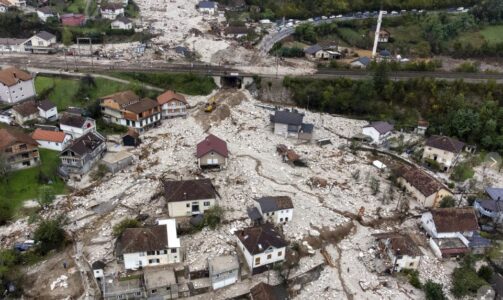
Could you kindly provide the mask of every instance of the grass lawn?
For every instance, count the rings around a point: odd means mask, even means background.
[[[67,192],[66,184],[57,176],[57,168],[59,164],[59,159],[58,152],[45,149],[39,149],[42,163],[41,165],[33,168],[22,170],[12,172],[9,176],[7,181],[0,183],[0,201],[7,201],[14,210],[14,215],[22,205],[23,201],[37,198],[39,188],[44,184],[40,184],[38,179],[41,172],[51,180],[53,189],[56,194],[63,194]]]
[[[167,90],[169,89],[190,95],[208,95],[212,90],[216,88],[216,85],[212,77],[193,74],[186,74],[152,73],[130,72],[118,72],[116,73],[111,73],[110,75],[139,83],[149,84]]]
[[[77,94],[80,86],[80,80],[78,79],[47,76],[37,76],[35,82],[35,87],[38,95],[39,94],[43,93],[52,88],[54,89],[48,94],[48,98],[56,104],[59,110],[64,110],[70,106],[80,106],[85,105],[85,99],[81,99]],[[91,100],[110,94],[127,89],[127,85],[106,79],[100,78],[95,78],[96,87],[90,88],[89,93]]]
[[[480,31],[481,34],[484,38],[489,44],[503,43],[503,25],[495,25],[493,26],[488,26],[484,28]]]

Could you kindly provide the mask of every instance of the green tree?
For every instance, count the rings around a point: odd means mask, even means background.
[[[375,195],[379,193],[380,187],[380,183],[378,179],[374,177],[371,177],[370,180],[370,186],[372,193],[372,195]]]
[[[451,196],[446,196],[441,200],[440,205],[441,208],[448,208],[453,207],[457,204],[456,203],[455,199]]]
[[[69,46],[69,45],[73,44],[73,34],[70,29],[69,29],[65,27],[62,32],[62,42],[65,46]]]
[[[137,228],[141,227],[141,225],[139,221],[135,219],[127,218],[118,223],[119,224],[114,225],[113,230],[113,234],[115,237],[119,237],[124,231],[125,229],[130,228]]]
[[[481,286],[487,284],[484,279],[480,278],[472,267],[466,266],[455,269],[452,275],[452,287],[451,291],[453,295],[459,298],[472,294],[476,293]]]
[[[445,294],[444,296],[443,288],[442,284],[436,283],[430,280],[429,280],[424,284],[423,289],[425,293],[426,299],[427,300],[442,300],[446,299]]]
[[[12,218],[13,212],[12,208],[6,200],[0,197],[0,225],[4,225],[5,224]]]
[[[387,62],[381,62],[376,65],[375,70],[373,76],[373,81],[375,90],[379,93],[383,91],[389,81],[389,66]]]
[[[56,196],[52,187],[46,185],[39,188],[38,196],[37,197],[37,201],[42,208],[46,208],[52,203]]]
[[[54,219],[46,220],[42,221],[36,229],[34,233],[34,238],[37,243],[37,250],[43,255],[47,254],[51,250],[60,248],[65,244],[66,240],[66,234],[62,226],[63,221],[63,217],[58,217]]]
[[[10,167],[4,154],[2,153],[0,153],[0,181],[5,181],[8,179],[8,175],[10,171]]]
[[[478,276],[482,278],[488,282],[490,282],[491,278],[492,278],[493,272],[492,268],[486,265],[482,266],[481,266],[477,273],[478,275]]]

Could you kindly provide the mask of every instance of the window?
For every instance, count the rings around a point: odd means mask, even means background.
[[[26,150],[27,149],[27,145],[25,144],[23,144],[19,146],[19,149],[22,150]]]
[[[124,295],[117,295],[116,298],[119,299],[125,299]]]
[[[140,296],[143,294],[139,291],[135,293],[136,296]]]
[[[260,265],[260,257],[256,257],[255,260],[255,265]]]
[[[272,255],[270,254],[269,255],[268,253],[267,258],[269,261],[272,257]]]
[[[147,255],[155,255],[155,251],[147,251]]]
[[[176,248],[172,248],[174,249],[171,249],[171,253],[177,253],[177,249]]]
[[[149,264],[159,263],[161,261],[158,259],[149,259]]]
[[[280,222],[283,222],[283,218],[280,218]]]
[[[5,151],[7,153],[12,153],[12,147],[8,147],[10,148],[6,148]]]
[[[151,294],[154,294],[158,291],[156,289],[152,289],[151,292]]]
[[[204,206],[210,206],[210,202],[209,201],[205,201],[204,204]]]
[[[187,203],[186,206],[188,208],[190,208],[190,203]]]
[[[412,267],[414,264],[413,262],[412,262],[408,265]]]
[[[278,254],[278,256],[282,256],[282,251],[279,251]]]

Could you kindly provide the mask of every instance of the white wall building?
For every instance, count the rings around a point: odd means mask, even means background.
[[[69,144],[71,140],[71,136],[68,135],[61,131],[55,131],[45,130],[38,128],[32,133],[32,138],[39,144],[39,148],[43,148],[58,151],[62,151]]]
[[[43,6],[45,7],[41,7],[36,10],[37,15],[41,21],[46,22],[48,18],[53,17],[55,17],[52,11],[49,6]]]
[[[133,29],[133,23],[131,20],[126,17],[117,17],[117,19],[112,22],[111,25],[111,29],[116,30],[129,30]]]
[[[72,114],[63,114],[60,120],[60,129],[64,132],[72,137],[72,139],[76,139],[92,131],[96,131],[96,123],[93,119]]]
[[[167,204],[169,216],[172,217],[176,217],[191,216],[201,214],[216,205],[216,193],[214,188],[210,179],[201,179],[199,180],[167,181],[163,181],[164,193],[164,197]]]
[[[363,127],[362,132],[364,135],[368,136],[372,139],[372,143],[376,144],[380,144],[381,143],[388,138],[391,134],[394,127],[394,126],[386,122],[379,121],[377,122],[373,122]]]
[[[103,5],[100,9],[101,17],[105,19],[114,20],[118,18],[116,17],[123,16],[125,12],[123,7],[121,3],[110,3]]]
[[[271,224],[266,224],[259,226],[246,228],[235,232],[237,239],[237,247],[245,258],[248,267],[253,274],[257,274],[267,270],[275,263],[281,262],[285,259],[285,255],[287,243],[283,239],[274,229]]]
[[[197,4],[198,11],[202,13],[213,14],[217,11],[217,3],[212,1],[200,1],[198,5]]]
[[[56,120],[58,117],[58,113],[57,106],[50,101],[49,100],[45,100],[38,103],[39,116],[47,120]]]
[[[182,257],[180,241],[177,235],[176,226],[176,221],[173,219],[167,219],[165,220],[159,220],[156,226],[141,228],[127,228],[118,239],[116,246],[116,254],[124,263],[125,269],[134,270],[141,267],[165,265],[182,262]]]
[[[422,253],[420,249],[408,234],[404,234],[391,232],[392,233],[386,233],[374,234],[378,242],[378,248],[383,258],[387,260],[387,263],[390,267],[390,272],[399,272],[403,269],[410,269],[417,270],[421,261]]]
[[[284,224],[287,222],[292,220],[293,216],[293,204],[291,198],[287,196],[277,196],[275,197],[263,197],[259,199],[255,200],[255,206],[259,213],[262,217],[263,221],[270,222],[276,224]]]
[[[13,104],[36,96],[34,84],[33,77],[29,74],[16,68],[10,67],[12,68],[7,68],[0,71],[0,102],[5,102],[11,104]]]

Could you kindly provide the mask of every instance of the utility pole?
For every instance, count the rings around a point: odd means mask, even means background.
[[[375,59],[376,55],[377,48],[379,41],[379,36],[382,20],[383,12],[382,8],[379,13],[376,29],[375,33],[374,42],[372,53],[372,58]]]

